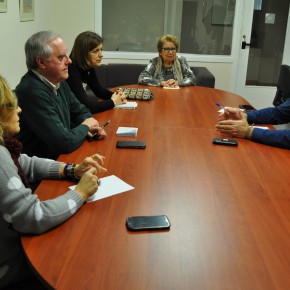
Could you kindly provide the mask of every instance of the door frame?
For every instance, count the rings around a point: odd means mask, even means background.
[[[239,6],[236,11],[242,11],[242,13],[238,13],[236,21],[238,21],[236,29],[236,43],[234,60],[233,69],[235,72],[235,77],[232,83],[232,88],[235,93],[244,97],[248,101],[255,107],[259,109],[270,106],[274,106],[272,104],[276,91],[276,86],[272,87],[254,86],[246,86],[245,84],[246,80],[247,68],[249,53],[249,47],[244,48],[246,49],[241,49],[241,44],[243,40],[242,36],[246,34],[246,43],[250,42],[250,39],[252,27],[254,4],[254,0],[249,0],[247,1],[239,1],[237,2]],[[290,16],[288,18],[285,41],[283,60],[282,63],[290,64],[290,35],[289,37],[290,29]],[[290,6],[289,8],[289,16],[290,14]]]

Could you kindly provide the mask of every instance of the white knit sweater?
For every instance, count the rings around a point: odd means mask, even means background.
[[[17,255],[21,261],[24,255],[20,246],[20,233],[40,234],[62,223],[76,213],[79,208],[83,205],[83,201],[80,195],[70,189],[64,194],[56,198],[46,201],[40,201],[37,195],[32,193],[31,189],[25,188],[18,174],[18,170],[13,161],[8,150],[4,147],[0,145],[0,287],[2,282],[7,280],[7,276],[17,275],[15,267],[18,267],[17,263],[10,261],[17,261]],[[30,181],[34,181],[41,180],[45,178],[56,179],[60,179],[59,168],[62,163],[51,160],[34,157],[31,158],[24,154],[21,154],[19,160],[20,165],[24,173]]]

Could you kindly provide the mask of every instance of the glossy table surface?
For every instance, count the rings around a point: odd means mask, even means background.
[[[125,110],[115,109],[101,113],[96,116],[100,123],[111,122],[106,128],[107,138],[102,141],[84,143],[81,148],[70,154],[60,156],[58,160],[80,162],[84,157],[99,151],[106,156],[105,162],[108,172],[99,177],[115,175],[134,187],[133,190],[84,205],[76,215],[60,226],[42,235],[22,238],[23,247],[31,263],[44,280],[52,287],[58,289],[138,290],[147,289],[154,290],[167,289],[178,290],[201,289],[214,290],[239,289],[243,290],[290,289],[290,155],[288,150],[271,147],[240,139],[238,147],[212,145],[212,138],[220,134],[213,129],[218,116],[216,102],[226,106],[237,106],[242,103],[246,103],[244,99],[231,93],[209,88],[193,87],[171,90],[149,87],[154,92],[154,101],[140,101],[136,110]],[[170,219],[171,229],[167,231],[128,232],[125,223],[127,216],[166,214]],[[66,191],[71,181],[42,181],[36,192],[42,200],[54,197]],[[146,140],[146,150],[116,149],[116,140]],[[138,137],[116,137],[115,132],[119,126],[138,127]]]

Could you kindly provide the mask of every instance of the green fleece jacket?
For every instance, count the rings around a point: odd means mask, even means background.
[[[85,119],[92,117],[92,115],[86,107],[78,101],[65,81],[61,82],[57,94],[45,83],[36,76],[32,71],[28,71],[22,78],[15,90],[22,112],[20,116],[20,122],[21,130],[18,136],[23,145],[23,152],[31,156],[35,156],[56,159],[60,154],[69,153],[81,146],[85,139],[89,130],[88,126],[81,124]]]

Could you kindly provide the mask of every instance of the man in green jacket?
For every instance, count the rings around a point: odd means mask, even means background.
[[[67,47],[63,40],[56,33],[49,31],[41,31],[31,36],[27,41],[25,45],[26,63],[28,71],[22,78],[15,90],[18,99],[19,105],[22,109],[21,120],[21,131],[18,137],[23,145],[23,152],[31,156],[35,156],[56,159],[60,154],[72,152],[81,146],[87,136],[91,136],[97,132],[100,139],[104,138],[106,134],[104,130],[100,127],[98,122],[84,105],[79,102],[65,81],[68,77],[68,65],[72,62],[67,54]]]

